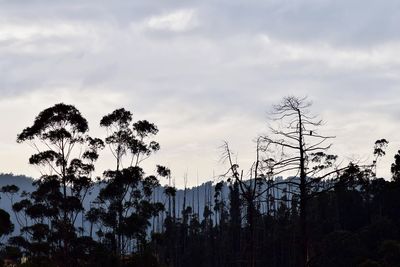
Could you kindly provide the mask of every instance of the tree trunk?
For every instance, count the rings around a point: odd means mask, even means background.
[[[307,206],[307,196],[306,179],[305,162],[305,158],[303,138],[303,131],[302,133],[303,128],[302,119],[301,115],[300,110],[297,110],[299,118],[299,140],[300,162],[300,227],[301,243],[301,247],[300,262],[301,266],[307,266],[308,258],[308,247],[307,224],[307,216],[306,212]]]

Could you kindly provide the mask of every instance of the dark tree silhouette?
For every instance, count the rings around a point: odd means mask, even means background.
[[[118,109],[100,119],[100,125],[107,129],[107,136],[105,141],[116,161],[115,169],[104,171],[104,186],[101,190],[98,197],[97,206],[92,209],[90,213],[97,214],[103,227],[100,231],[109,243],[117,258],[117,263],[121,264],[120,259],[124,258],[124,255],[134,252],[142,252],[146,249],[147,229],[150,224],[149,220],[165,208],[162,203],[153,202],[151,197],[155,188],[159,186],[159,182],[156,176],[146,176],[143,170],[140,166],[141,162],[159,149],[159,143],[147,140],[158,132],[157,126],[145,120],[139,121],[132,123],[132,113],[124,109]]]
[[[37,189],[20,202],[14,204],[13,209],[17,212],[22,212],[30,218],[28,225],[23,226],[22,231],[30,235],[28,248],[28,252],[32,259],[49,257],[45,260],[55,261],[60,266],[75,266],[78,258],[74,257],[77,233],[75,226],[75,222],[79,214],[83,212],[83,201],[91,187],[92,183],[91,176],[94,170],[94,163],[98,157],[97,151],[103,147],[103,142],[99,139],[92,138],[87,135],[88,129],[88,122],[74,106],[61,103],[44,110],[35,118],[33,125],[24,129],[17,137],[17,143],[27,142],[37,151],[29,158],[29,163],[39,167],[42,174],[41,178],[35,182]]]
[[[264,151],[272,156],[264,158],[264,162],[267,164],[266,168],[270,170],[269,172],[274,175],[279,175],[285,173],[293,176],[293,179],[289,183],[299,189],[299,201],[301,244],[301,249],[300,258],[301,266],[306,266],[309,260],[309,249],[307,227],[307,207],[308,201],[313,194],[313,191],[320,192],[319,183],[323,180],[338,172],[337,168],[331,171],[338,156],[326,154],[326,152],[332,145],[325,142],[334,137],[321,135],[318,129],[324,124],[315,116],[310,114],[309,110],[311,103],[305,98],[299,98],[290,96],[284,98],[279,104],[275,105],[272,113],[273,121],[278,123],[275,127],[270,126],[271,135],[261,137],[264,143]]]
[[[14,226],[11,221],[10,219],[10,215],[5,211],[2,209],[0,209],[0,237],[4,235],[10,234],[14,230]]]
[[[394,157],[395,161],[396,162],[392,163],[391,167],[392,179],[397,182],[399,182],[400,180],[400,149]]]
[[[0,209],[0,237],[11,234],[14,230],[14,226],[12,222],[11,223],[10,215],[9,213],[2,209]],[[2,193],[7,195],[11,195],[11,196],[19,191],[18,187],[14,185],[6,185],[8,186],[3,186],[0,191]]]
[[[256,146],[256,158],[248,173],[249,175],[244,176],[244,171],[239,169],[239,165],[233,161],[233,153],[226,141],[222,147],[223,151],[223,161],[229,162],[229,170],[224,176],[229,175],[228,181],[233,180],[234,183],[240,190],[241,197],[244,201],[246,210],[245,214],[246,222],[248,226],[247,243],[245,254],[245,259],[251,267],[255,266],[256,249],[255,248],[255,230],[256,218],[259,212],[257,208],[257,200],[260,195],[259,186],[263,181],[266,176],[262,170],[262,164],[260,156],[260,139],[257,139]]]
[[[375,176],[377,173],[377,166],[379,158],[380,158],[386,155],[386,151],[385,151],[389,143],[386,139],[380,139],[376,141],[374,145],[374,153],[373,151],[374,157],[373,166],[375,170]]]

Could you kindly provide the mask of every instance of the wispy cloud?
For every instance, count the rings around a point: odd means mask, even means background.
[[[0,171],[12,171],[27,170],[28,174],[37,175],[26,166],[27,148],[14,144],[17,130],[31,123],[35,114],[52,103],[61,101],[73,103],[86,114],[96,134],[103,134],[97,129],[99,117],[122,105],[133,110],[136,118],[147,118],[159,125],[162,150],[151,163],[169,163],[178,177],[188,169],[193,173],[198,171],[205,180],[214,171],[224,170],[219,161],[218,144],[226,138],[239,153],[239,159],[251,164],[254,150],[253,137],[266,130],[267,112],[273,104],[286,94],[307,95],[314,101],[314,110],[327,121],[326,131],[337,136],[336,152],[345,158],[348,152],[368,155],[375,139],[384,137],[391,141],[390,151],[381,172],[388,176],[391,158],[400,145],[396,129],[399,119],[398,102],[400,70],[400,2],[393,0],[386,0],[377,2],[329,0],[319,1],[252,1],[195,1],[191,2],[169,1],[65,1],[40,0],[36,1],[0,1],[0,94],[1,98],[0,119],[9,126],[1,134]],[[101,162],[99,169],[106,168],[106,160]]]
[[[175,11],[159,15],[153,16],[145,20],[145,24],[149,29],[154,30],[166,31],[177,32],[184,32],[190,30],[194,28],[198,25],[198,21],[196,15],[195,9],[180,9]]]

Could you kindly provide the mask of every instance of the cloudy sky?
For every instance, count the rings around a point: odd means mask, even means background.
[[[313,111],[327,121],[322,132],[337,136],[332,150],[345,160],[356,157],[370,161],[374,140],[385,137],[390,141],[387,158],[380,163],[379,174],[390,178],[389,168],[394,154],[400,147],[400,4],[397,0],[368,1],[362,0],[258,0],[140,1],[24,0],[0,0],[0,171],[20,173],[38,177],[38,171],[27,163],[31,151],[29,146],[15,143],[17,133],[32,123],[38,112],[58,102],[74,104],[89,121],[92,135],[103,137],[105,132],[98,125],[101,117],[119,107],[124,107],[133,111],[135,119],[147,119],[157,124],[160,130],[158,140],[161,144],[161,151],[146,164],[165,164],[172,169],[177,185],[181,186],[184,173],[188,173],[189,185],[195,185],[198,172],[200,182],[223,172],[225,168],[219,160],[221,152],[219,148],[223,140],[227,140],[238,154],[238,161],[246,169],[254,157],[254,137],[267,131],[267,115],[273,105],[286,95],[308,96],[313,102]],[[109,156],[105,155],[98,165],[99,170],[111,167]]]

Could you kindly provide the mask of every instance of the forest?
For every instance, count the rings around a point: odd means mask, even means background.
[[[158,127],[145,119],[134,121],[132,112],[121,108],[104,115],[98,124],[107,136],[102,139],[89,135],[88,122],[75,106],[60,103],[43,110],[34,119],[32,124],[19,132],[16,141],[27,146],[29,164],[36,166],[42,175],[33,182],[33,192],[27,192],[12,183],[0,188],[1,202],[6,198],[14,200],[11,209],[19,225],[13,224],[7,211],[0,210],[1,266],[25,266],[72,267],[76,266],[155,267],[257,267],[261,266],[282,267],[352,267],[400,267],[400,149],[393,159],[390,170],[392,177],[382,178],[376,175],[377,166],[385,153],[389,141],[381,137],[371,144],[371,162],[356,160],[346,162],[330,152],[335,137],[322,134],[324,122],[312,112],[312,103],[306,98],[287,96],[274,106],[270,118],[268,134],[255,136],[255,150],[253,164],[247,168],[237,163],[233,145],[225,141],[221,147],[221,162],[226,168],[226,173],[221,173],[212,190],[205,192],[206,203],[199,209],[199,198],[186,196],[187,188],[183,189],[183,201],[176,202],[177,189],[171,182],[174,171],[163,165],[154,165],[154,173],[146,173],[142,164],[162,147],[157,141]],[[94,169],[102,151],[113,156],[112,169],[102,170]],[[101,188],[89,208],[83,204],[96,185]]]

